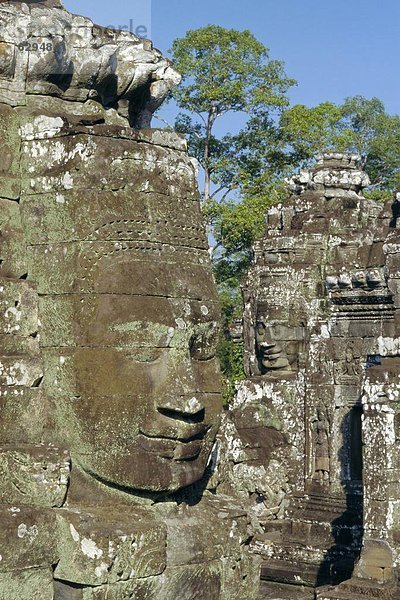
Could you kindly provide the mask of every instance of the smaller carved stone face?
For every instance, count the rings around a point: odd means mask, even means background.
[[[256,326],[256,349],[261,367],[261,371],[264,372],[271,370],[283,370],[290,371],[292,365],[296,362],[298,353],[297,341],[286,341],[282,339],[283,328],[278,324],[267,324],[263,319],[258,319]]]
[[[338,276],[327,276],[325,281],[326,285],[326,288],[331,291],[335,291],[339,290]]]
[[[352,281],[350,275],[347,273],[341,273],[338,280],[339,282],[339,287],[343,289],[350,289],[352,286]]]

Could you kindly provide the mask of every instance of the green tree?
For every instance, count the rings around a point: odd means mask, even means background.
[[[199,161],[204,170],[204,184],[203,201],[207,204],[211,197],[216,197],[220,192],[226,195],[234,189],[241,188],[241,162],[233,160],[238,150],[242,152],[248,145],[249,140],[244,138],[246,130],[242,131],[240,136],[228,135],[218,137],[215,133],[215,125],[218,119],[229,113],[243,113],[244,119],[261,112],[265,118],[288,105],[287,89],[296,82],[285,75],[282,61],[269,60],[268,49],[247,30],[241,31],[210,25],[200,29],[188,31],[185,37],[174,41],[171,52],[176,67],[183,77],[182,85],[172,93],[180,111],[176,124],[177,129],[187,135],[190,151]],[[212,190],[212,181],[216,186]]]
[[[285,152],[289,154],[288,161],[294,169],[306,164],[319,152],[324,149],[337,148],[338,136],[343,118],[342,108],[330,102],[325,102],[315,107],[309,107],[299,104],[284,111],[280,120],[279,127]]]
[[[384,197],[400,184],[399,166],[400,162],[400,116],[390,115],[385,111],[385,105],[377,98],[367,99],[361,96],[354,96],[346,99],[342,105],[326,102],[314,107],[307,107],[303,105],[296,105],[282,112],[279,126],[283,145],[288,156],[288,163],[295,169],[309,165],[316,153],[325,150],[334,150],[359,153],[365,159],[365,168],[371,179],[370,193],[374,191]]]
[[[244,129],[236,135],[235,152],[226,154],[224,169],[236,169],[236,177],[240,177],[240,199],[229,197],[210,202],[208,216],[213,225],[213,233],[218,251],[215,255],[216,273],[219,281],[229,281],[235,286],[240,277],[240,269],[245,270],[253,242],[262,235],[265,227],[265,212],[271,204],[284,201],[286,194],[284,180],[298,170],[311,165],[317,153],[328,150],[360,153],[364,157],[365,168],[371,178],[371,187],[365,194],[380,200],[390,197],[393,191],[400,183],[400,116],[388,114],[382,102],[378,98],[366,99],[360,96],[347,98],[341,106],[327,101],[314,107],[295,105],[283,110],[278,121],[256,115],[250,117]],[[230,166],[229,161],[235,163],[234,167]]]
[[[184,38],[175,40],[171,49],[173,61],[183,77],[182,84],[172,93],[180,112],[176,120],[175,128],[186,135],[190,153],[197,158],[204,172],[203,210],[208,221],[214,244],[213,260],[215,276],[219,289],[226,334],[232,321],[241,316],[240,279],[249,264],[251,246],[256,236],[261,234],[264,227],[264,213],[269,203],[270,177],[276,170],[273,148],[277,146],[276,131],[277,116],[288,104],[287,91],[295,82],[286,75],[282,61],[269,60],[269,50],[247,30],[241,31],[211,25],[197,30],[189,31]],[[244,376],[242,360],[243,345],[225,337],[220,341],[219,354],[225,379],[225,401],[232,394],[235,380]],[[238,113],[242,127],[233,133],[217,135],[216,125],[227,113]]]
[[[371,190],[377,192],[390,192],[400,184],[400,115],[388,115],[382,102],[377,98],[367,99],[361,96],[354,96],[346,99],[341,108],[343,115],[343,129],[342,148],[356,151],[365,157],[365,169],[371,178]]]
[[[393,190],[400,185],[400,116],[387,114],[381,101],[375,98],[369,100],[359,96],[346,99],[342,106],[327,102],[314,107],[296,105],[283,111],[278,123],[270,122],[267,128],[264,122],[260,128],[260,115],[250,118],[246,125],[246,130],[236,135],[235,152],[231,159],[227,154],[225,167],[230,169],[228,160],[236,161],[236,173],[241,179],[239,201],[230,197],[210,203],[209,212],[218,251],[214,256],[214,270],[220,291],[227,328],[242,312],[240,292],[240,282],[251,261],[251,246],[256,239],[262,236],[265,228],[265,212],[271,204],[284,201],[286,195],[284,179],[297,170],[311,165],[317,153],[326,150],[335,150],[360,153],[364,157],[365,167],[371,179],[370,189],[366,191],[366,196],[381,200],[391,197]],[[225,393],[228,398],[234,391],[233,382],[239,377],[238,360],[239,347],[226,340],[220,349],[226,377]]]

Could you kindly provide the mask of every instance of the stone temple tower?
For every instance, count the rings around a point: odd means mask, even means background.
[[[363,197],[362,190],[369,182],[358,156],[333,153],[320,156],[313,172],[304,172],[290,181],[291,196],[285,205],[271,208],[267,214],[266,235],[255,246],[253,264],[244,287],[245,312],[244,316],[245,364],[248,377],[239,391],[234,410],[243,412],[252,405],[270,415],[269,424],[286,441],[276,450],[269,450],[270,464],[285,484],[280,512],[259,511],[264,531],[256,546],[263,558],[262,576],[267,598],[313,598],[317,587],[319,599],[360,598],[359,594],[394,598],[400,549],[400,468],[398,445],[400,418],[399,234],[397,229],[396,202],[378,203]],[[266,498],[261,489],[259,502]]]

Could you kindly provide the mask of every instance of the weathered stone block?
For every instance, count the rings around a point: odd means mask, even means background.
[[[27,230],[27,242],[33,245],[89,240],[95,241],[99,239],[119,242],[136,240],[158,242],[166,244],[196,247],[203,249],[207,249],[201,213],[194,204],[193,200],[177,197],[173,205],[168,194],[154,193],[150,194],[148,190],[144,191],[136,190],[131,188],[118,191],[118,202],[114,191],[85,190],[85,201],[82,203],[82,193],[73,189],[59,193],[41,194],[24,196],[21,201],[21,215]]]
[[[7,230],[3,235],[0,244],[0,277],[26,279],[28,272],[28,264],[26,250],[26,243],[22,231],[23,230]]]
[[[70,468],[70,462],[67,452],[52,447],[19,445],[17,446],[6,446],[0,447],[0,502],[6,504],[27,505],[41,507],[61,507],[66,497]]]
[[[0,440],[3,445],[22,444],[40,444],[43,440],[43,432],[49,420],[47,401],[39,388],[33,388],[2,386],[0,388],[0,412],[2,416],[0,423]]]
[[[46,600],[54,600],[53,595],[53,583],[52,570],[49,568],[32,568],[19,571],[4,572],[0,572],[0,600],[31,600],[35,599]]]
[[[390,275],[390,279],[396,279],[400,277],[400,254],[396,253],[397,254],[389,254],[386,259],[386,263],[389,270]]]
[[[129,597],[147,600],[174,600],[178,598],[202,598],[205,590],[207,590],[207,597],[211,600],[222,600],[227,597],[221,586],[222,574],[218,564],[212,563],[208,565],[196,565],[180,568],[167,568],[162,576],[145,578],[141,580],[123,582],[111,585],[88,588],[84,588],[82,596],[77,596],[76,600],[124,600]],[[65,600],[62,596],[56,596],[54,600]],[[229,587],[228,594],[236,592]],[[250,600],[257,597],[249,595]],[[76,598],[71,596],[71,600]]]
[[[239,507],[235,508],[233,501],[227,497],[221,496],[216,499],[209,499],[205,497],[200,504],[189,512],[183,508],[174,515],[167,516],[166,521],[168,529],[167,559],[170,566],[180,566],[188,564],[195,564],[208,563],[222,556],[230,557],[234,560],[240,560],[242,551],[241,545],[247,534],[249,523],[248,515]],[[181,526],[182,520],[186,517],[191,519],[191,536],[187,538],[182,536]],[[210,527],[205,530],[204,525],[205,514]]]
[[[243,558],[239,561],[233,558],[227,558],[223,559],[223,572],[221,600],[228,598],[231,600],[241,600],[245,597],[249,600],[259,600],[260,574],[260,565],[261,561],[260,557],[250,555]]]
[[[97,241],[45,246],[29,246],[29,273],[33,281],[37,282],[39,294],[97,293],[107,294],[154,295],[169,297],[201,299],[212,298],[211,290],[214,290],[214,283],[204,272],[204,265],[208,264],[208,253],[204,250],[172,248],[170,246],[151,242],[104,242]],[[178,270],[181,275],[178,281],[176,277]]]
[[[34,285],[23,280],[0,279],[0,333],[9,334],[20,337],[34,337],[38,332],[38,297]]]
[[[3,505],[0,509],[0,520],[1,524],[0,535],[0,543],[2,560],[0,562],[0,573],[14,573],[14,578],[24,582],[24,571],[31,572],[40,568],[47,569],[59,559],[56,548],[56,538],[55,517],[53,511],[23,506]]]
[[[37,387],[43,377],[43,367],[41,357],[31,357],[24,355],[19,356],[2,356],[0,359],[0,386],[34,387]]]
[[[368,539],[364,544],[362,557],[360,563],[365,566],[371,566],[384,568],[388,567],[391,568],[393,563],[393,551],[387,542],[379,540]]]
[[[0,161],[0,196],[7,199],[16,200],[20,197],[20,191],[21,187],[19,166],[20,160],[20,146],[19,123],[18,115],[11,107],[0,103],[0,138],[2,149]],[[0,48],[0,72],[2,62],[1,57],[5,47],[4,42]],[[9,57],[9,50],[6,51]]]
[[[45,139],[23,142],[22,147],[21,169],[25,176],[22,182],[22,195],[43,194],[50,192],[62,195],[69,190],[100,190],[109,192],[126,189],[132,192],[149,192],[176,197],[198,199],[191,184],[194,173],[193,164],[185,154],[152,144],[137,143],[132,133],[131,139],[125,139],[119,128],[109,130],[110,136],[103,127],[92,132],[99,134],[89,136],[85,133],[73,135],[59,137],[58,134],[64,124],[61,118],[52,117],[46,129],[54,128],[54,133],[50,139]],[[35,170],[30,175],[31,159],[35,155]],[[130,173],[128,186],[125,178],[128,169]]]
[[[210,599],[220,600],[230,593],[230,588],[224,591],[223,584],[223,568],[220,561],[214,561],[209,563],[179,567],[169,567],[165,570],[154,598],[164,598],[172,600],[180,597],[187,598],[200,598],[206,589]]]
[[[390,500],[378,500],[372,499],[368,496],[365,503],[364,510],[364,520],[370,536],[378,537],[380,535],[385,538],[392,525],[389,509]]]
[[[96,586],[156,576],[164,572],[166,564],[167,535],[165,526],[161,521],[155,520],[153,512],[137,507],[121,515],[115,514],[111,516],[107,511],[102,512],[91,509],[90,513],[77,514],[71,511],[62,510],[57,513],[58,527],[58,538],[60,542],[60,559],[55,570],[55,578],[65,581],[88,586]]]
[[[390,278],[388,281],[388,288],[390,292],[392,295],[395,308],[398,309],[400,306],[400,279],[394,278]]]
[[[0,186],[0,230],[1,234],[0,243],[0,276],[10,278],[18,278],[27,273],[26,247],[20,214],[19,204],[15,201],[2,198],[2,189]]]
[[[359,565],[358,572],[360,577],[363,577],[367,579],[372,579],[380,583],[384,583],[384,582],[389,580],[392,576],[392,569],[385,569],[378,567],[368,565],[364,566],[365,565]]]

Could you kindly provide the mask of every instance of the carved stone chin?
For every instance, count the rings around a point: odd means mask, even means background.
[[[281,356],[274,359],[275,358],[264,358],[262,359],[262,363],[263,367],[267,370],[285,370],[289,369],[289,362],[287,358],[283,356]]]

